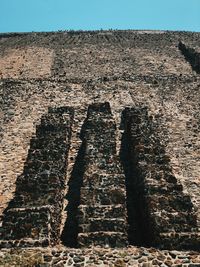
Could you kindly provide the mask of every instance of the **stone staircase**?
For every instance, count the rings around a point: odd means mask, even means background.
[[[3,223],[0,231],[1,247],[24,246],[46,246],[59,243],[60,238],[60,227],[64,196],[66,173],[68,152],[70,144],[71,128],[73,117],[73,109],[65,107],[64,108],[50,109],[48,114],[41,117],[41,123],[36,130],[36,135],[31,141],[30,148],[24,168],[23,174],[17,178],[15,197],[9,204],[8,208],[4,211]]]
[[[165,153],[165,148],[160,142],[153,122],[149,117],[146,108],[126,108],[123,114],[125,129],[125,133],[129,158],[128,162],[129,168],[127,177],[128,193],[128,217],[134,217],[130,212],[135,212],[135,220],[141,222],[137,227],[136,231],[140,232],[140,240],[135,240],[133,235],[132,242],[139,245],[156,246],[160,248],[173,249],[191,249],[198,250],[200,247],[200,236],[197,221],[197,215],[190,198],[190,196],[184,193],[183,188],[174,175],[170,166],[170,159]],[[135,206],[134,211],[129,208]],[[131,222],[130,226],[135,222]]]
[[[84,159],[85,164],[82,185],[80,192],[80,204],[78,208],[79,229],[78,238],[78,246],[96,246],[94,245],[117,247],[125,246],[127,243],[127,223],[126,208],[125,177],[123,173],[117,156],[116,155],[116,126],[111,113],[110,107],[108,103],[101,103],[99,104],[94,104],[89,106],[88,111],[87,118],[83,126],[82,135],[83,145],[85,150]]]
[[[84,122],[86,107],[76,111],[74,118],[74,110],[68,107],[50,108],[48,114],[41,117],[41,123],[36,130],[36,136],[32,138],[29,151],[23,172],[17,179],[15,196],[3,214],[3,221],[0,231],[0,244],[1,248],[52,246],[62,243],[70,247],[91,247],[95,246],[108,247],[123,247],[128,244],[142,246],[153,246],[162,249],[188,249],[199,250],[200,244],[200,234],[197,223],[197,216],[190,198],[183,190],[182,186],[172,172],[169,158],[166,154],[164,146],[160,143],[156,127],[147,112],[147,108],[126,108],[122,115],[122,125],[124,129],[120,146],[116,144],[117,135],[116,124],[108,102],[91,104],[88,108],[87,116]],[[116,147],[121,148],[119,157]]]

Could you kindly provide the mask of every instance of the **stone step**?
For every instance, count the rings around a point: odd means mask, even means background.
[[[29,161],[24,164],[24,170],[23,174],[38,174],[42,173],[49,172],[53,174],[57,174],[57,172],[59,176],[61,173],[64,174],[66,169],[66,160],[52,161],[41,161],[36,159],[33,161]]]
[[[50,244],[50,240],[48,238],[40,239],[40,240],[28,238],[24,238],[22,239],[4,240],[0,240],[0,249],[4,248],[8,249],[12,248],[21,247],[25,248],[32,247],[36,248],[37,247],[48,247]]]
[[[61,160],[62,161],[66,160],[66,156],[67,146],[66,144],[63,144],[57,148],[52,148],[50,151],[49,148],[37,149],[30,149],[29,152],[27,159],[29,162],[29,160],[33,161],[37,160],[38,161],[57,161]]]
[[[124,188],[120,188],[116,187],[112,186],[114,187],[108,187],[105,189],[100,188],[92,189],[88,188],[90,187],[85,188],[81,188],[81,194],[80,205],[87,205],[91,206],[96,205],[105,205],[120,204],[124,204],[126,196],[125,198],[126,193]]]
[[[191,213],[193,210],[193,206],[190,197],[186,195],[184,195],[182,194],[184,193],[175,191],[176,192],[168,192],[167,195],[159,193],[159,192],[152,195],[146,194],[145,197],[147,203],[152,203],[152,206],[154,206],[156,211],[156,209],[161,209],[166,211],[167,212],[187,212]],[[163,206],[162,207],[162,208],[159,207]]]
[[[59,137],[64,140],[65,135],[68,134],[69,134],[70,130],[66,128],[71,124],[69,123],[65,124],[55,125],[40,125],[38,128],[36,125],[36,137],[39,138],[43,138],[44,134],[45,134],[46,137],[50,139],[50,138],[54,139],[55,138],[59,138]]]
[[[0,240],[17,240],[26,238],[37,239],[35,240],[46,239],[50,239],[51,229],[51,223],[52,206],[42,206],[44,207],[24,208],[14,208],[7,211],[3,221],[2,227],[0,229]]]
[[[37,184],[30,184],[32,183],[23,185],[25,186],[23,188],[20,184],[19,189],[19,190],[15,197],[10,203],[10,208],[16,208],[20,207],[25,208],[30,208],[33,206],[39,207],[42,206],[57,205],[58,201],[62,201],[65,193],[63,185],[59,191],[58,189],[58,185],[59,187],[60,183],[58,183],[56,188],[55,184],[49,185],[41,184],[37,186]]]
[[[94,188],[99,187],[103,188],[104,187],[108,187],[113,185],[118,186],[121,188],[124,187],[125,189],[125,176],[122,174],[107,174],[103,175],[98,173],[94,173],[90,175],[92,176],[85,176],[83,182],[83,187],[92,187]]]
[[[106,174],[111,175],[116,174],[118,175],[123,173],[123,172],[119,164],[114,161],[115,162],[110,162],[112,161],[111,156],[109,156],[106,158],[103,154],[101,155],[96,156],[95,152],[92,156],[91,154],[85,155],[85,158],[88,166],[90,165],[94,166],[93,169],[93,171],[91,171],[91,175],[95,169],[99,171],[97,172],[101,175],[105,175]],[[89,169],[86,171],[88,172],[91,170]]]
[[[43,195],[46,191],[47,193],[51,192],[51,194],[54,190],[57,191],[58,186],[61,188],[65,187],[64,183],[65,181],[62,173],[62,176],[61,173],[54,174],[47,170],[48,171],[42,171],[41,173],[35,174],[32,173],[18,176],[18,180],[21,182],[17,184],[18,193],[21,192],[36,192],[35,189],[37,189],[37,191],[43,192]]]
[[[94,246],[109,247],[116,247],[114,248],[120,247],[124,247],[128,245],[127,239],[127,234],[120,232],[94,232],[90,233],[79,233],[78,236],[78,245],[81,247],[90,247]]]
[[[166,232],[164,233],[173,232],[179,233],[182,232],[193,232],[193,229],[195,229],[196,223],[196,218],[195,214],[181,213],[166,213],[158,211],[159,212],[154,212],[150,214],[150,218],[151,217],[153,221],[155,221],[160,232]]]
[[[117,165],[110,165],[108,168],[108,165],[104,165],[104,167],[103,168],[99,168],[99,163],[94,161],[91,162],[93,163],[89,163],[87,160],[87,163],[92,164],[93,167],[92,170],[89,168],[86,170],[85,175],[90,176],[92,176],[94,174],[98,174],[100,176],[111,176],[109,177],[116,176],[124,176],[124,173],[121,167]],[[99,170],[95,172],[94,170]],[[100,164],[104,164],[106,163],[102,163]]]
[[[127,230],[127,225],[126,218],[123,219],[113,218],[104,219],[100,218],[89,218],[89,219],[84,221],[84,224],[79,224],[79,232],[85,233],[90,232],[100,232],[98,231],[108,232],[112,231],[113,232],[126,232]]]
[[[46,138],[46,136],[41,136],[32,138],[30,142],[30,146],[32,150],[37,149],[44,149],[48,147],[46,146],[51,146],[51,148],[55,148],[55,149],[61,145],[67,147],[65,146],[69,144],[69,141],[65,138],[61,136],[55,135],[53,136],[52,134],[52,138]],[[49,135],[48,137],[50,137]]]
[[[89,219],[90,218],[97,218],[101,217],[102,219],[109,218],[126,218],[126,209],[125,204],[120,204],[116,205],[96,205],[92,206],[82,205],[79,206],[79,222],[83,224],[82,220],[84,221]]]
[[[200,232],[197,228],[195,232],[195,230],[191,232],[182,232],[178,233],[174,232],[164,233],[160,233],[160,242],[158,243],[163,244],[159,246],[159,247],[167,249],[172,249],[176,248],[177,250],[181,249],[180,250],[184,249],[187,250],[195,250],[200,251]]]

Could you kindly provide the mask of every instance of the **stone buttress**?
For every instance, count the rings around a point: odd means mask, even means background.
[[[124,138],[126,141],[127,152],[128,154],[127,159],[128,171],[126,172],[128,209],[129,225],[129,238],[132,244],[136,244],[146,246],[156,246],[161,248],[176,249],[199,249],[200,245],[199,233],[197,227],[197,220],[193,205],[189,196],[184,193],[182,186],[177,180],[172,171],[169,158],[165,153],[164,147],[160,142],[156,132],[156,128],[148,114],[146,108],[126,108],[123,113],[123,122],[125,127]]]
[[[82,132],[82,136],[84,151],[84,170],[82,186],[80,192],[80,204],[78,208],[78,221],[79,225],[78,242],[78,246],[88,246],[95,245],[117,247],[125,246],[127,243],[127,220],[126,205],[125,178],[118,158],[116,154],[116,126],[111,111],[109,103],[97,103],[89,106],[86,120],[83,126]]]
[[[42,116],[41,123],[36,130],[36,136],[32,138],[28,154],[23,173],[17,179],[15,196],[4,213],[3,223],[0,234],[1,241],[1,245],[5,247],[20,246],[45,246],[57,244],[59,242],[62,210],[63,208],[64,193],[66,186],[66,180],[67,157],[70,145],[71,127],[73,119],[73,109],[66,107],[55,109],[50,109],[47,115]]]

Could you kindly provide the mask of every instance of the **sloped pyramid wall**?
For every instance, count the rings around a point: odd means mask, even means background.
[[[200,204],[199,159],[199,84],[199,33],[180,32],[124,31],[70,32],[52,33],[0,34],[0,176],[0,194],[1,250],[0,263],[19,266],[43,263],[55,266],[61,264],[69,266],[79,264],[86,266],[90,264],[106,266],[110,263],[120,266],[142,266],[148,264],[155,266],[184,264],[188,266],[198,266],[200,261],[198,252],[185,252],[185,249],[199,251]],[[51,177],[42,161],[47,161],[59,176]],[[44,174],[40,175],[38,170],[44,167]],[[112,195],[118,200],[111,204]],[[29,262],[35,257],[34,264]],[[44,149],[35,148],[44,145]],[[102,203],[105,199],[111,203]],[[173,254],[172,250],[180,250]]]

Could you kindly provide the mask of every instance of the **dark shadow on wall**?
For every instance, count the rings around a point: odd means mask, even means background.
[[[122,136],[120,152],[120,157],[125,175],[126,193],[126,200],[128,220],[128,241],[130,245],[134,245],[148,247],[153,244],[153,237],[149,222],[148,209],[145,199],[145,191],[144,178],[141,174],[137,166],[137,156],[133,155],[134,146],[131,142],[130,134],[130,124],[124,121],[124,116],[122,112],[121,124],[121,128],[124,132]]]
[[[178,46],[180,51],[181,51],[184,56],[186,60],[187,61],[189,62],[193,70],[196,71],[197,74],[200,74],[200,53],[196,51],[194,51],[196,50],[192,48],[188,46],[187,46],[183,43],[180,41]]]
[[[40,124],[36,126],[36,135],[30,140],[30,148],[24,166],[23,173],[17,177],[15,195],[8,205],[4,212],[4,217],[2,227],[0,230],[0,239],[9,240],[20,240],[20,246],[27,246],[27,244],[35,247],[35,244],[45,246],[57,244],[60,240],[60,234],[61,214],[63,203],[63,196],[65,188],[65,177],[67,166],[67,160],[71,136],[71,127],[73,119],[73,109],[68,107],[62,107],[49,110],[49,113],[42,115]],[[33,240],[29,243],[29,240],[23,241],[28,238]],[[64,119],[63,114],[69,115]]]
[[[80,204],[80,192],[83,182],[83,177],[85,169],[85,161],[84,157],[85,153],[85,142],[83,141],[77,155],[70,179],[68,183],[69,189],[67,194],[66,197],[68,201],[68,204],[66,208],[67,214],[67,218],[61,237],[61,241],[64,245],[68,247],[77,248],[78,246],[77,239],[79,230],[78,213],[78,208]],[[84,127],[84,123],[81,130],[81,134],[80,135],[82,140],[82,132]]]

